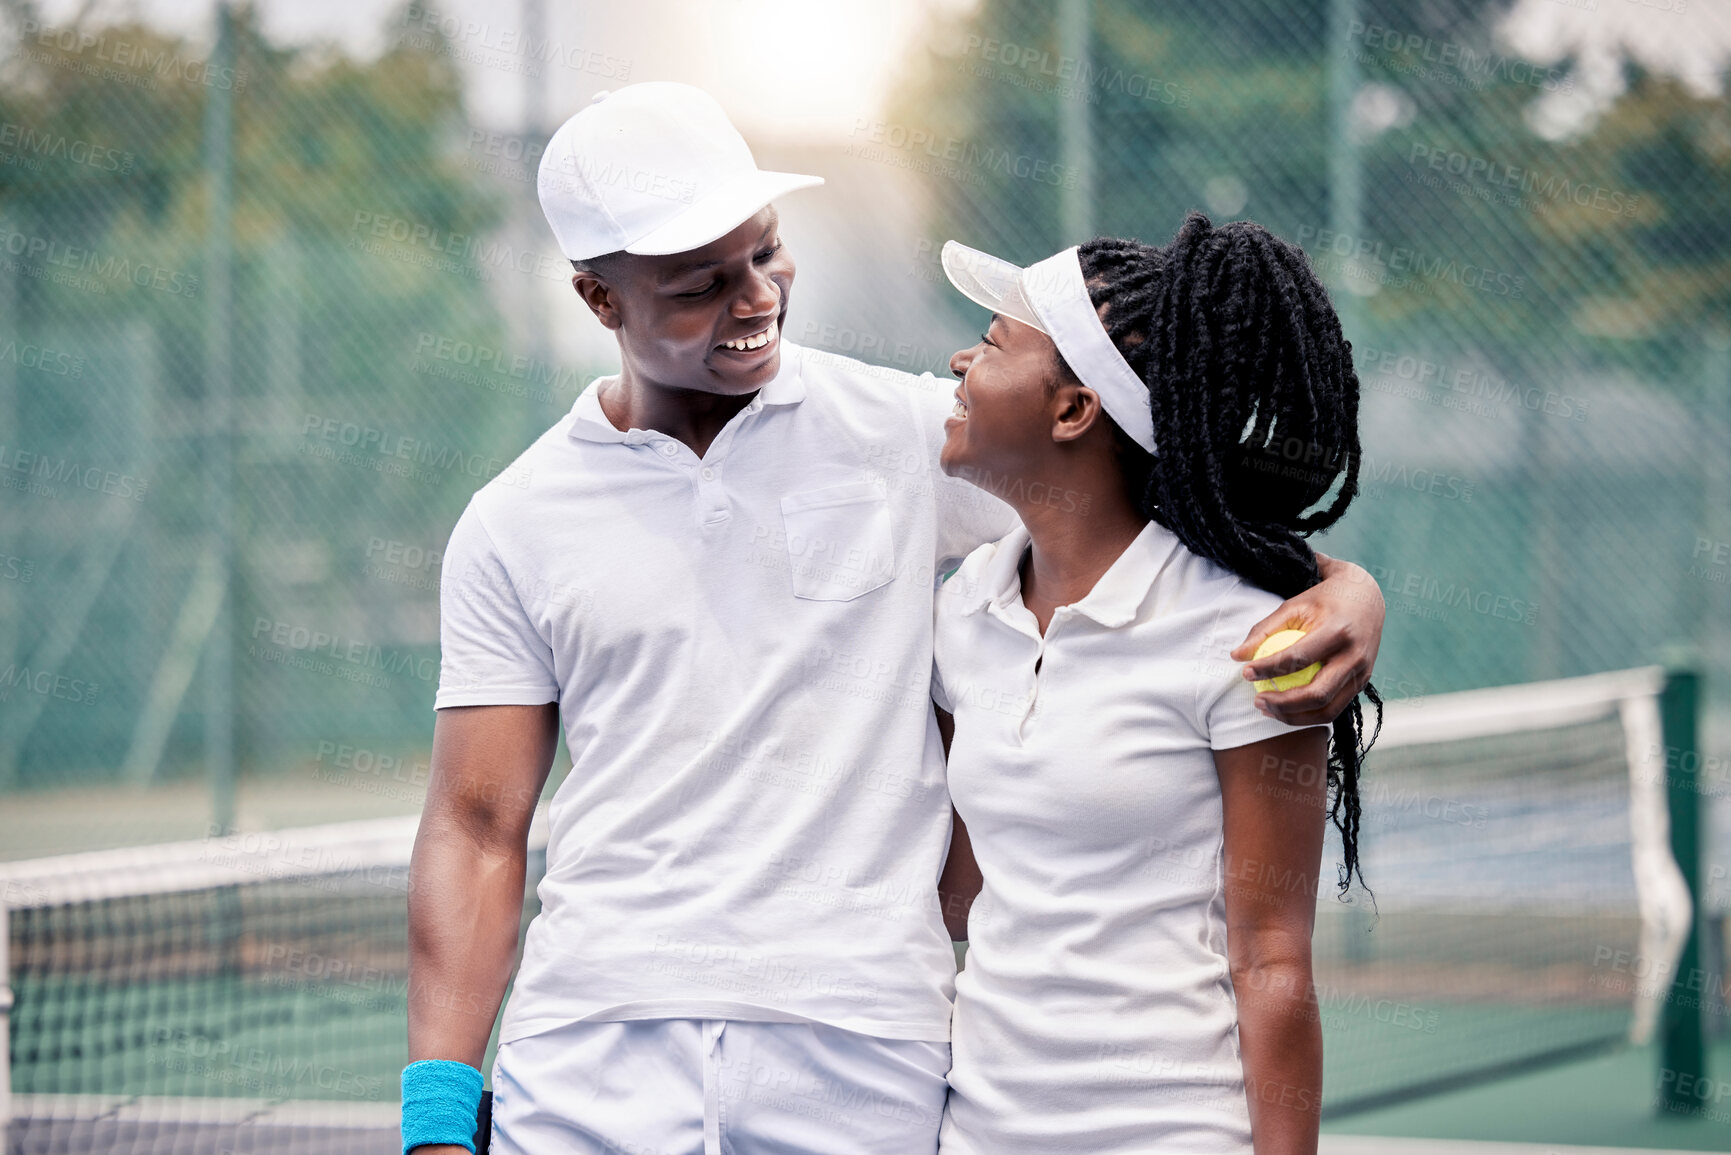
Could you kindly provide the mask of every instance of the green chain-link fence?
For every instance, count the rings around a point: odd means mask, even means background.
[[[0,81],[0,592],[0,790],[172,781],[230,765],[259,778],[359,755],[371,778],[421,779],[436,672],[437,552],[470,491],[500,472],[603,365],[555,357],[541,333],[581,321],[537,306],[567,274],[534,207],[531,174],[545,128],[512,136],[470,125],[461,64],[481,50],[413,6],[388,17],[388,49],[375,60],[271,44],[250,8],[234,12],[211,48],[140,25],[58,24],[12,0]],[[1395,697],[1637,666],[1677,642],[1697,645],[1722,703],[1731,601],[1731,223],[1731,104],[1632,63],[1614,100],[1570,58],[1534,59],[1499,31],[1509,5],[1478,0],[1230,0],[1195,10],[1114,0],[984,0],[962,16],[935,9],[885,112],[862,116],[849,140],[783,158],[829,174],[828,203],[863,205],[881,184],[907,204],[891,232],[865,214],[833,244],[895,258],[790,335],[907,368],[938,367],[978,320],[937,278],[936,249],[945,236],[1026,260],[1100,232],[1164,241],[1191,208],[1258,220],[1309,251],[1339,302],[1364,386],[1364,496],[1321,546],[1372,569],[1391,611],[1378,678]],[[909,356],[894,320],[908,299],[936,302]],[[585,92],[633,79],[629,61],[596,52]],[[1643,19],[1723,23],[1731,17],[1650,0]],[[1525,6],[1606,19],[1636,0]]]

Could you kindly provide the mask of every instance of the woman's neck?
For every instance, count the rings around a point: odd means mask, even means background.
[[[1098,486],[1093,490],[1066,488],[1056,502],[1022,502],[1016,508],[1031,537],[1031,547],[1020,563],[1023,602],[1037,619],[1043,635],[1057,606],[1072,604],[1084,598],[1147,525],[1149,519],[1138,510],[1115,476],[1111,484]]]

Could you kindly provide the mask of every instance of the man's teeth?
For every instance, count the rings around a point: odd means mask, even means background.
[[[772,341],[776,335],[776,326],[773,321],[764,331],[748,337],[725,342],[724,347],[738,351],[747,351],[760,348]]]
[[[965,419],[967,415],[967,406],[962,400],[957,399],[954,404],[952,411],[952,416],[959,418]]]

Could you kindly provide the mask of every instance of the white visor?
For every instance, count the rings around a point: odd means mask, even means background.
[[[951,283],[969,299],[995,312],[1028,325],[1050,337],[1078,379],[1097,394],[1107,415],[1139,445],[1151,453],[1156,452],[1148,390],[1122,356],[1107,333],[1088,294],[1075,246],[1025,268],[951,240],[944,244],[940,261]]]

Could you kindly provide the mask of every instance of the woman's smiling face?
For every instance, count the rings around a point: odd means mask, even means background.
[[[1035,328],[997,313],[979,343],[952,355],[950,369],[959,379],[954,414],[944,422],[945,438],[939,460],[944,473],[984,484],[991,478],[1024,477],[1053,443],[1053,402],[1060,372],[1057,350],[1050,338]]]

